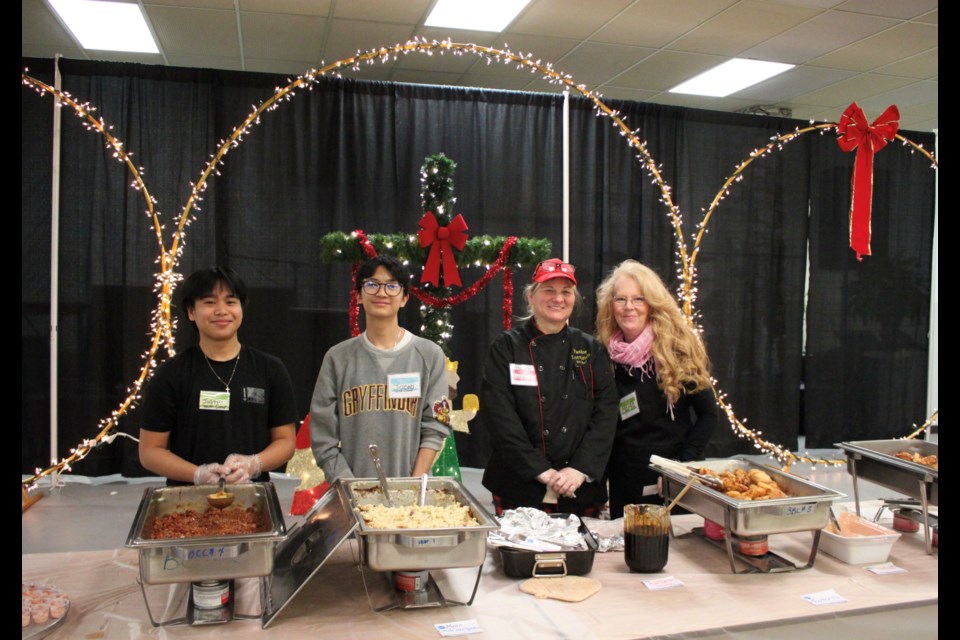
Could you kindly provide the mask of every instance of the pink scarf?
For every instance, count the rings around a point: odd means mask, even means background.
[[[652,327],[648,324],[637,338],[629,343],[625,341],[622,331],[618,329],[611,338],[607,347],[610,358],[614,362],[628,366],[632,370],[638,368],[641,372],[641,381],[644,375],[656,376],[656,363],[652,355],[652,346],[655,336]]]

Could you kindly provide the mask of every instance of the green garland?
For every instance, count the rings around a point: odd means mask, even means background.
[[[402,261],[421,266],[426,262],[427,250],[420,247],[416,233],[397,234],[368,234],[368,239],[379,253],[391,255]],[[356,237],[349,233],[337,231],[326,234],[320,241],[320,261],[327,264],[338,263],[353,264],[367,260]],[[462,252],[457,252],[457,265],[461,269],[477,266],[487,266],[496,260],[506,240],[506,236],[492,236],[484,235],[469,238]],[[516,267],[532,267],[552,256],[552,243],[546,238],[519,238],[510,252],[509,263]]]

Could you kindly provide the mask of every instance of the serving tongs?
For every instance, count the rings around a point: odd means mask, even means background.
[[[379,452],[379,448],[377,444],[369,444],[369,451],[377,472],[378,477],[384,499],[384,503],[388,508],[393,506],[389,493],[386,476],[383,469]]]
[[[650,463],[663,469],[675,472],[685,478],[691,479],[695,479],[704,485],[720,491],[724,491],[722,482],[719,478],[701,473],[693,468],[673,460],[667,459],[657,455],[651,455],[650,459]]]

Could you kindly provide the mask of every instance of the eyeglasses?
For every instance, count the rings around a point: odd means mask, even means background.
[[[387,296],[394,297],[399,296],[403,291],[403,287],[400,283],[394,282],[388,282],[384,283],[373,280],[365,280],[362,285],[362,291],[372,296],[378,295],[382,287]]]
[[[559,271],[560,272],[570,274],[574,274],[576,269],[574,265],[567,263],[549,261],[545,261],[539,263],[536,267],[534,273],[534,279],[540,272],[545,272],[550,273]]]
[[[645,296],[639,296],[629,297],[621,296],[615,296],[613,300],[614,305],[621,308],[625,308],[629,302],[634,307],[638,307],[645,302]]]

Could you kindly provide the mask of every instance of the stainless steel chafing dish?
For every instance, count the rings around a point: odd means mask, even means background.
[[[763,571],[780,571],[811,567],[815,559],[820,531],[828,522],[831,502],[846,495],[787,473],[744,459],[687,462],[683,464],[695,468],[704,467],[719,473],[738,469],[761,469],[777,481],[789,497],[776,499],[751,501],[734,499],[717,490],[695,482],[679,501],[679,505],[712,521],[722,524],[728,533],[725,540],[732,569],[736,571],[729,533],[744,537],[810,530],[815,530],[814,543],[806,566],[798,567],[779,558],[778,562],[754,564],[749,558],[740,558]],[[671,500],[679,494],[689,479],[674,470],[651,463],[650,467],[662,474],[664,498]]]
[[[930,532],[931,518],[936,519],[929,512],[929,505],[938,506],[939,488],[938,469],[898,458],[894,454],[904,451],[918,453],[923,456],[938,455],[938,444],[919,440],[874,440],[846,442],[836,444],[847,454],[847,470],[852,475],[857,514],[861,513],[860,506],[858,480],[864,479],[919,500],[927,553],[932,555],[932,538]]]
[[[927,491],[927,499],[931,505],[938,505],[938,470],[931,467],[897,458],[895,454],[903,451],[918,453],[923,456],[938,455],[938,443],[913,440],[874,440],[868,441],[841,442],[837,446],[847,453],[847,468],[855,480],[862,478],[920,500],[924,489]]]
[[[236,497],[231,509],[252,507],[261,525],[262,532],[241,535],[200,537],[176,539],[151,539],[153,524],[157,517],[188,509],[203,511],[208,510],[207,496],[219,489],[216,485],[146,488],[125,545],[139,551],[141,581],[146,584],[161,584],[254,577],[269,575],[273,569],[275,544],[284,538],[286,529],[273,483],[231,485],[230,490]]]
[[[482,566],[485,558],[487,532],[500,528],[495,520],[459,482],[452,478],[439,477],[428,479],[427,504],[452,503],[468,506],[475,519],[479,522],[479,526],[423,529],[375,529],[368,526],[356,509],[360,504],[383,504],[382,492],[376,479],[343,479],[337,484],[358,523],[358,532],[361,542],[363,563],[375,571],[407,570],[412,571]],[[387,482],[388,490],[395,506],[415,505],[419,494],[420,478],[389,478]]]

